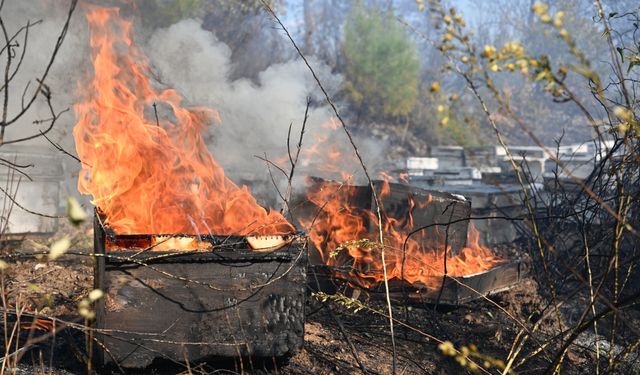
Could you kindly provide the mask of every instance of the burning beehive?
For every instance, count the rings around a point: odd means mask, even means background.
[[[98,303],[96,325],[99,340],[107,349],[100,359],[107,363],[114,362],[125,367],[146,367],[156,358],[195,362],[212,357],[233,357],[248,356],[269,358],[287,356],[302,348],[304,341],[306,278],[306,255],[303,237],[293,234],[283,236],[286,246],[268,251],[254,251],[244,236],[146,235],[118,235],[105,226],[97,214],[94,227],[96,252],[102,256],[97,258],[94,286],[107,292],[105,298]],[[160,251],[142,247],[159,241],[173,243],[198,243],[207,250],[186,251],[182,249]]]
[[[322,285],[316,286],[326,291],[362,289],[374,296],[382,293],[381,284],[384,280],[381,252],[383,248],[379,241],[379,226],[383,232],[387,279],[393,297],[417,301],[459,304],[514,285],[520,278],[521,269],[519,261],[508,261],[497,256],[489,249],[478,244],[478,232],[469,225],[471,202],[461,196],[375,180],[374,185],[381,205],[382,221],[380,226],[377,217],[371,189],[367,186],[354,186],[337,182],[314,179],[307,190],[306,203],[300,205],[297,213],[302,224],[308,231],[313,250],[310,256]]]
[[[121,19],[118,8],[87,7],[94,69],[92,81],[80,90],[83,98],[75,107],[78,121],[74,129],[77,151],[83,163],[78,186],[82,193],[91,194],[98,209],[94,229],[96,257],[95,287],[105,291],[105,298],[98,303],[96,326],[105,361],[129,367],[144,367],[155,358],[165,357],[175,361],[197,361],[208,357],[227,356],[281,357],[290,354],[303,346],[306,267],[305,241],[280,213],[260,207],[246,187],[239,187],[229,180],[208,151],[202,137],[203,128],[219,116],[212,109],[183,107],[181,96],[174,89],[158,88],[150,79],[147,59],[131,40],[131,22]]]

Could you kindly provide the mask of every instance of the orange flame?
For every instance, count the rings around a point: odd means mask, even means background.
[[[346,159],[342,150],[343,146],[339,141],[338,137],[340,124],[336,119],[331,118],[320,126],[320,131],[313,136],[312,143],[302,148],[300,155],[300,162],[303,167],[308,167],[316,173],[325,177],[336,178],[340,178],[343,180],[349,180],[353,178],[353,174],[359,169],[356,164],[357,160],[349,155]],[[354,170],[349,173],[350,168]]]
[[[306,196],[315,208],[313,214],[300,220],[308,231],[310,240],[318,251],[321,262],[333,268],[337,274],[355,284],[367,287],[375,286],[384,280],[381,257],[381,247],[377,230],[378,224],[377,215],[367,208],[357,206],[359,188],[335,182],[322,181],[309,188]],[[454,277],[473,274],[487,270],[504,261],[494,255],[492,251],[478,244],[478,232],[471,226],[466,246],[452,257],[450,245],[444,252],[444,238],[428,238],[422,231],[411,237],[404,243],[407,236],[414,228],[411,213],[403,221],[389,217],[383,213],[382,225],[387,273],[388,279],[404,280],[412,285],[435,288],[441,283],[444,272],[444,258],[446,252],[447,260],[447,275]],[[390,194],[389,183],[383,183],[379,199],[383,202]],[[411,199],[409,213],[416,204]]]
[[[335,133],[339,124],[333,119],[322,126],[324,132],[315,135],[312,144],[301,153],[304,162],[314,163],[314,171],[325,177],[341,179],[340,182],[317,179],[311,179],[305,195],[312,207],[305,205],[298,214],[298,220],[307,231],[310,240],[318,253],[310,252],[310,261],[331,267],[336,276],[347,280],[353,284],[365,287],[372,287],[384,281],[381,253],[382,247],[379,242],[377,213],[371,210],[371,196],[365,193],[369,188],[353,186],[354,174],[360,167],[357,159],[352,152],[341,152],[345,148],[338,141]],[[447,275],[454,277],[469,275],[485,271],[505,261],[480,244],[478,232],[471,225],[468,233],[467,245],[452,256],[450,246],[444,251],[446,234],[436,228],[437,238],[430,232],[420,231],[404,241],[415,228],[412,214],[413,210],[425,209],[432,201],[432,197],[415,201],[411,198],[405,203],[409,205],[407,217],[400,219],[389,216],[384,210],[387,205],[390,213],[393,209],[394,201],[387,201],[391,193],[391,184],[384,182],[378,197],[381,202],[382,226],[388,280],[402,280],[417,286],[436,288],[440,286],[444,272],[445,253],[447,264]],[[379,172],[379,176],[385,181],[393,180],[389,173]],[[406,180],[407,175],[400,175],[399,180]]]
[[[202,132],[208,124],[219,119],[216,111],[205,108],[187,108],[182,105],[183,99],[175,89],[157,89],[149,78],[149,68],[147,58],[131,39],[132,22],[121,19],[117,8],[88,7],[87,17],[89,25],[94,73],[90,83],[80,89],[83,100],[74,106],[78,121],[73,131],[78,154],[84,164],[78,182],[79,192],[94,196],[93,202],[106,216],[106,223],[118,234],[171,234],[175,233],[229,235],[268,234],[286,234],[295,230],[281,214],[261,207],[245,186],[239,187],[229,180],[208,151],[202,137]],[[171,113],[159,119],[154,114],[157,105]]]

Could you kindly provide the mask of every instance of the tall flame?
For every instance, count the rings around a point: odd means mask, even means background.
[[[78,154],[83,163],[78,182],[79,192],[94,196],[93,202],[106,216],[107,224],[119,234],[159,233],[164,234],[180,233],[229,235],[266,234],[285,234],[295,230],[281,214],[261,207],[245,186],[239,187],[229,180],[208,151],[202,137],[202,132],[209,123],[219,120],[217,111],[205,108],[188,108],[183,106],[183,97],[174,89],[156,89],[149,78],[149,66],[147,58],[132,40],[132,23],[121,18],[117,8],[90,7],[87,14],[94,70],[91,82],[80,89],[83,100],[74,106],[78,121],[73,131]],[[156,104],[171,113],[160,118],[155,115]]]

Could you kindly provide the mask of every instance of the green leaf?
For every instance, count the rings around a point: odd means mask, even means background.
[[[86,213],[77,200],[73,197],[69,197],[67,201],[67,216],[70,222],[75,226],[82,224],[88,218]]]
[[[58,240],[51,245],[49,254],[49,258],[50,260],[54,260],[58,258],[67,252],[71,245],[71,240],[67,237],[65,237],[59,240]]]
[[[629,64],[627,71],[627,74],[629,74],[632,68],[637,65],[640,65],[640,56],[636,55],[637,56],[634,56],[630,59]]]
[[[618,52],[621,58],[621,62],[624,63],[624,58],[623,49],[619,47],[616,48],[616,49]]]

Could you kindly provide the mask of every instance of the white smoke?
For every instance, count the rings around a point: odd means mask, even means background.
[[[210,107],[219,111],[222,119],[222,126],[212,130],[215,140],[211,148],[216,159],[229,171],[254,171],[265,170],[265,163],[252,155],[265,155],[275,158],[285,155],[288,125],[294,123],[292,138],[296,138],[302,122],[307,97],[317,95],[312,76],[304,64],[299,60],[273,65],[259,74],[257,82],[244,79],[228,81],[232,66],[230,59],[231,53],[228,47],[217,40],[213,34],[202,29],[197,20],[184,20],[166,29],[159,30],[152,35],[145,48],[162,81],[178,89],[191,103]],[[312,130],[318,128],[321,123],[330,120],[326,108],[312,109],[307,126]],[[333,91],[340,82],[339,76],[330,75],[328,67],[314,62],[323,82]]]

